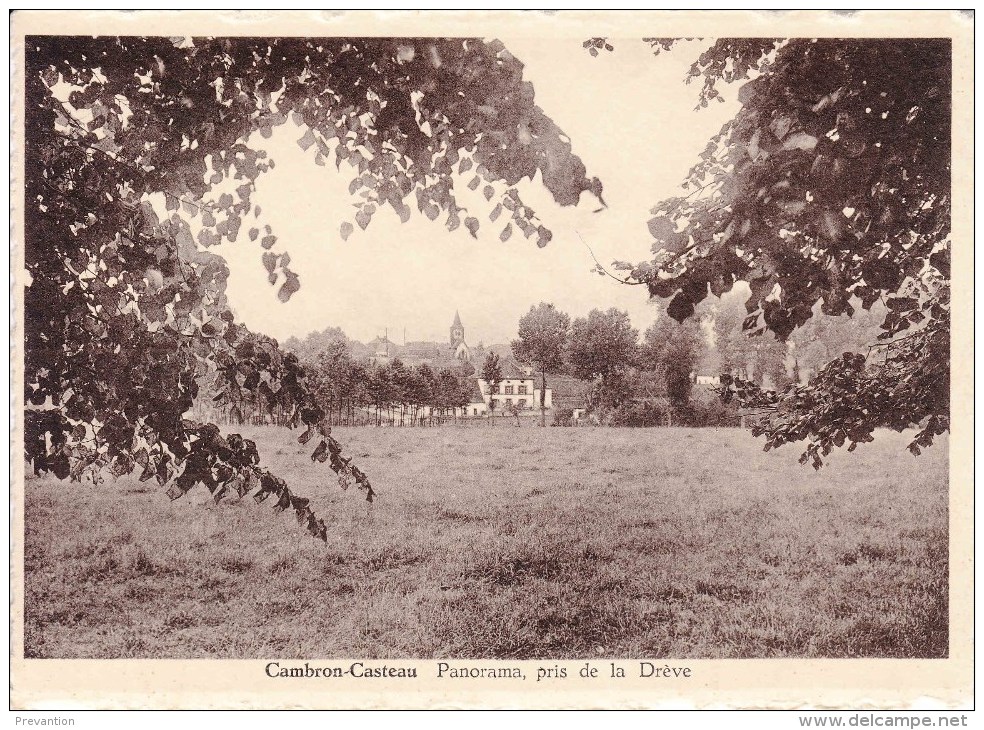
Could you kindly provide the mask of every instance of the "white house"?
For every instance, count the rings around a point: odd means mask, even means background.
[[[479,377],[474,378],[470,402],[463,410],[465,416],[481,416],[488,412],[490,402],[495,401],[495,412],[504,413],[513,405],[522,411],[531,411],[540,409],[540,395],[541,391],[531,370],[523,367],[514,362],[507,362],[502,365],[503,378],[493,391],[487,381]],[[544,404],[546,408],[552,408],[552,389],[547,387]]]

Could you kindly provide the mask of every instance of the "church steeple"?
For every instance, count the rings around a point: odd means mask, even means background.
[[[450,331],[450,343],[452,347],[457,347],[460,343],[464,342],[464,329],[458,311],[456,310],[454,319]]]

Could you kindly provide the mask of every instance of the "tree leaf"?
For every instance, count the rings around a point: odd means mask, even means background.
[[[300,281],[298,275],[291,271],[285,271],[285,280],[278,292],[278,299],[283,302],[289,301],[293,294],[297,292],[300,288]]]
[[[464,223],[469,232],[473,238],[477,238],[477,234],[479,227],[479,222],[477,218],[471,217],[466,217]]]
[[[315,137],[312,129],[308,128],[305,133],[297,142],[298,146],[304,151],[307,151],[315,142]]]
[[[408,222],[411,216],[411,208],[401,200],[395,200],[390,203],[397,213],[402,223]]]

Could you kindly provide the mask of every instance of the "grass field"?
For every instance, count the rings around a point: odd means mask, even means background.
[[[269,501],[258,506],[249,498],[214,505],[203,486],[172,504],[157,485],[128,478],[94,487],[33,478],[26,481],[26,653],[29,657],[400,658],[746,657],[943,656],[947,654],[947,444],[944,440],[917,459],[904,450],[906,435],[886,433],[853,453],[835,453],[820,473],[796,464],[796,445],[766,454],[749,434],[737,430],[513,428],[337,429],[335,433],[372,479],[380,497],[370,511],[359,492],[341,492],[325,464],[313,464],[290,432],[268,428],[239,429],[258,442],[263,459],[330,521],[328,547],[304,534],[290,514],[274,515]]]

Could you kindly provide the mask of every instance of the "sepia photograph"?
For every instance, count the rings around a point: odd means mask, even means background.
[[[966,264],[972,245],[952,235],[955,82],[953,28],[924,37],[735,33],[632,36],[632,24],[579,23],[551,33],[515,22],[439,35],[384,25],[385,33],[266,33],[261,23],[211,35],[177,13],[187,32],[171,34],[145,21],[105,33],[23,28],[22,94],[20,196],[22,239],[14,261],[21,315],[14,396],[22,462],[18,660],[250,660],[263,680],[328,677],[560,685],[581,667],[625,665],[638,681],[687,678],[700,660],[946,660],[953,655],[952,562],[954,504],[951,466],[951,241]]]

